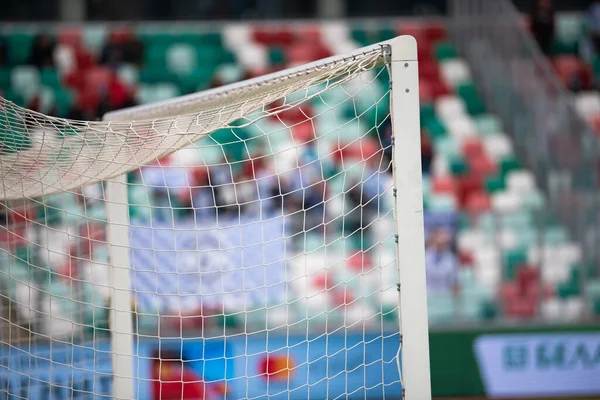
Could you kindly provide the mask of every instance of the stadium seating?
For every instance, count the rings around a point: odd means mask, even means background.
[[[443,27],[436,24],[375,26],[367,24],[326,23],[293,27],[225,25],[221,32],[163,30],[150,26],[140,26],[136,32],[94,27],[77,30],[61,28],[51,33],[59,45],[55,49],[55,67],[39,69],[27,64],[31,42],[38,32],[16,30],[5,33],[11,63],[0,67],[0,87],[3,97],[25,106],[37,105],[39,111],[65,116],[84,110],[86,119],[98,117],[98,113],[116,103],[117,89],[126,91],[129,102],[150,103],[283,68],[394,37],[400,33],[414,34],[419,41],[421,99],[421,123],[423,132],[433,143],[434,157],[430,175],[424,177],[424,199],[427,230],[445,226],[455,234],[456,249],[461,261],[459,294],[429,294],[430,323],[497,318],[518,319],[547,318],[552,320],[575,318],[584,308],[581,283],[585,281],[592,300],[591,308],[600,316],[600,282],[580,280],[581,249],[570,240],[567,230],[556,224],[545,207],[545,197],[537,187],[533,174],[521,167],[500,119],[489,111],[481,97],[467,64],[447,38]],[[57,257],[42,260],[39,270],[50,269],[52,278],[46,280],[50,292],[62,292],[76,265],[81,274],[107,259],[106,249],[96,245],[69,248],[68,243],[55,243]],[[2,276],[11,297],[18,298],[30,278],[26,258],[30,248],[14,234],[23,228],[23,217],[7,216],[8,226],[1,240],[19,258],[1,258],[0,267],[11,272]],[[317,293],[324,284],[348,287],[333,299],[333,305],[369,307],[349,300],[361,296],[356,273],[369,267],[369,260],[352,258],[347,267],[326,278],[316,273],[307,281],[295,281],[294,288],[298,293]],[[220,144],[226,144],[231,161],[244,161],[250,152],[259,151],[260,129],[255,127],[229,131],[218,131],[202,142],[204,163],[216,163],[222,155]],[[57,207],[44,210],[56,226],[77,226],[77,216],[96,212],[99,223],[105,218],[100,207],[95,207],[89,192],[79,196],[68,194],[46,200]],[[335,116],[349,121],[334,139],[323,133],[331,131],[327,108],[313,103],[310,111],[322,140],[328,143],[343,139],[351,141],[363,134],[357,121],[353,103],[348,103],[349,110],[340,110]],[[123,43],[138,39],[143,49],[141,60],[114,60],[100,64],[108,37]],[[141,186],[130,186],[132,224],[150,217],[149,205],[159,205],[159,189],[150,197]],[[570,56],[573,42],[565,37],[556,43],[557,67],[566,78],[579,68],[579,61]],[[580,94],[576,104],[577,111],[588,120],[600,117],[600,98],[596,92]],[[81,287],[83,297],[93,299],[94,307],[84,312],[85,321],[99,321],[95,313],[106,305],[107,293],[96,287]],[[291,140],[302,143],[313,130],[298,125],[288,134],[269,136],[271,147],[284,150]],[[316,254],[324,249],[322,234],[308,234],[304,241],[307,253]],[[385,292],[380,295],[393,318],[397,294]],[[317,297],[314,303],[299,305],[299,312],[318,312],[321,299]],[[365,110],[364,118],[379,118],[377,110],[386,112],[387,104]],[[332,190],[343,191],[345,183],[330,173]],[[327,254],[344,251],[345,245],[329,244]],[[63,316],[74,312],[70,304],[53,311]],[[329,92],[325,94],[337,105],[344,93]],[[307,117],[286,114],[290,121]],[[381,229],[393,229],[391,220]],[[394,268],[385,269],[392,280]],[[44,277],[37,276],[32,284],[38,284]],[[385,243],[386,248],[393,249],[395,243]],[[93,234],[86,231],[81,237],[88,238]],[[361,108],[359,95],[354,101]],[[279,122],[264,120],[271,126]]]

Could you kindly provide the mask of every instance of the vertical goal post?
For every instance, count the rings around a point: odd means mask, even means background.
[[[396,228],[398,244],[398,262],[400,309],[399,313],[401,342],[402,376],[407,399],[431,399],[428,321],[425,270],[425,251],[420,134],[420,119],[417,44],[415,38],[408,36],[395,38],[391,43],[392,58],[391,67],[392,119],[395,157],[393,168],[396,208]]]
[[[181,376],[181,385],[203,379],[194,397],[213,390],[226,398],[371,396],[423,400],[431,398],[430,381],[420,136],[417,43],[412,36],[401,37],[318,61],[241,82],[168,100],[107,113],[101,122],[63,120],[26,110],[2,99],[0,124],[9,137],[18,136],[10,153],[0,153],[1,201],[7,211],[17,210],[15,201],[48,209],[47,193],[65,194],[83,199],[82,213],[64,206],[68,221],[51,227],[49,222],[39,224],[43,234],[63,229],[68,242],[88,239],[83,233],[72,234],[69,220],[87,227],[104,224],[105,238],[94,242],[107,248],[108,261],[98,261],[95,254],[72,256],[37,238],[36,245],[43,252],[91,267],[91,275],[77,276],[82,286],[95,284],[109,292],[108,321],[112,383],[110,397],[124,400],[149,396],[149,390],[170,390],[161,384],[163,362],[202,362],[206,369],[192,371],[192,378]],[[0,378],[12,382],[24,373],[16,368],[40,357],[31,350],[11,350],[10,339],[1,338],[9,352],[0,354]],[[54,341],[87,349],[83,334],[49,329],[31,336],[28,343],[49,343],[51,355]],[[11,384],[7,392],[46,390],[39,385],[55,386],[54,378],[29,370],[30,381]],[[61,321],[69,318],[60,310],[45,311],[16,294],[11,301],[23,308]],[[93,183],[103,192],[94,199],[106,217],[96,217],[81,188]],[[93,357],[94,368],[75,366],[74,349],[70,368],[95,379],[106,372]],[[158,343],[159,353],[140,355],[141,338]],[[52,302],[64,276],[58,280],[48,278],[46,292]],[[10,260],[2,278],[12,283],[13,250],[1,248]],[[154,334],[142,334],[140,319],[158,321]],[[194,317],[202,320],[201,328],[189,337],[183,330]],[[96,329],[94,312],[91,325],[82,315],[72,329]],[[204,356],[215,339],[222,340],[223,354]],[[161,322],[179,317],[175,330],[163,336]],[[227,369],[219,376],[207,366],[213,356]],[[184,340],[202,342],[202,357],[185,347]],[[163,338],[177,344],[171,354],[163,353]],[[82,311],[96,301],[78,293]],[[142,368],[158,368],[158,377],[141,376]],[[78,392],[107,396],[93,385]],[[102,271],[107,269],[106,283],[90,279]],[[61,302],[75,300],[74,294],[60,294]],[[325,355],[313,358],[320,341]],[[187,212],[193,216],[182,222],[176,215]],[[397,364],[399,370],[390,375],[391,364]],[[49,277],[55,276],[48,256]],[[134,210],[141,210],[142,217],[133,217]],[[153,387],[140,394],[142,385]],[[344,340],[327,342],[336,335]],[[150,200],[152,191],[162,195]],[[363,361],[356,367],[351,358]],[[258,358],[256,348],[266,353]],[[264,386],[267,394],[256,392]]]

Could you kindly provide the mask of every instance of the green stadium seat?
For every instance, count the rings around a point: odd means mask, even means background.
[[[458,85],[456,89],[457,93],[462,99],[466,101],[467,99],[475,97],[478,97],[478,93],[476,88],[474,84],[471,82],[466,82]]]
[[[237,64],[221,64],[215,72],[215,77],[221,81],[222,83],[227,84],[233,83],[239,81],[243,78],[244,72],[241,66]]]
[[[448,136],[444,137],[441,137],[434,140],[434,147],[435,153],[444,156],[449,159],[461,157],[461,151],[459,143],[455,138]]]
[[[10,64],[14,66],[26,64],[30,55],[31,49],[36,33],[32,30],[25,32],[12,32],[8,34],[6,38],[8,47],[8,57]]]
[[[378,42],[390,40],[396,37],[397,35],[395,30],[393,29],[385,28],[378,31]]]
[[[168,69],[174,74],[181,76],[185,76],[191,74],[195,69],[197,65],[196,52],[195,48],[191,45],[186,43],[177,43],[170,46],[166,51],[166,64]]]
[[[564,227],[560,226],[552,226],[554,227],[549,227],[545,229],[543,239],[545,244],[551,246],[556,246],[566,244],[569,240],[569,236],[567,231]]]
[[[435,55],[437,60],[440,61],[455,58],[457,57],[457,53],[453,45],[447,42],[441,42],[436,45],[435,50]]]
[[[184,76],[180,76],[177,83],[178,83],[179,89],[182,94],[192,93],[209,88],[214,75],[215,70],[211,67],[204,67],[198,66],[189,74]]]
[[[176,38],[172,33],[166,32],[164,28],[149,26],[144,26],[140,28],[136,36],[148,47],[155,45],[160,46],[167,47],[176,42]]]
[[[527,251],[522,249],[510,249],[512,250],[505,251],[503,255],[504,277],[509,280],[515,279],[517,268],[518,270],[519,266],[527,264],[528,259],[527,256]]]
[[[461,84],[457,88],[457,94],[462,98],[465,103],[467,111],[472,115],[479,115],[485,113],[485,107],[474,85],[470,82]]]
[[[478,98],[474,98],[476,99],[470,99],[470,100],[466,102],[466,108],[469,114],[473,116],[484,114],[486,110],[485,106],[482,100]]]
[[[30,137],[24,121],[22,115],[18,114],[13,108],[8,108],[0,111],[0,154],[13,153],[26,150],[32,147],[32,141]]]
[[[63,116],[67,115],[74,101],[74,97],[73,93],[66,89],[60,88],[54,89],[54,105],[56,108],[58,115]]]
[[[426,126],[426,125],[430,120],[435,118],[435,110],[432,104],[422,104],[420,108],[420,120],[421,126]]]
[[[515,231],[519,245],[529,248],[539,245],[539,238],[538,231],[532,226],[531,226],[524,229],[520,229]]]
[[[106,40],[107,26],[101,25],[100,24],[96,25],[87,24],[83,27],[82,36],[83,43],[85,48],[89,50],[95,54],[99,54]]]
[[[140,70],[139,78],[141,83],[155,83],[176,82],[177,76],[169,71],[164,65],[147,65]]]
[[[520,169],[520,164],[516,157],[513,155],[510,156],[505,158],[500,161],[500,172],[504,177],[511,171]]]
[[[57,70],[52,68],[45,68],[40,71],[40,81],[41,85],[52,88],[53,89],[57,89],[61,87],[61,81]]]
[[[130,216],[134,225],[136,219],[144,220],[148,221],[151,216],[150,204],[149,200],[152,196],[147,189],[140,185],[128,185],[129,210]]]
[[[562,15],[557,20],[556,35],[561,41],[574,43],[579,41],[583,35],[585,35],[583,18],[580,14],[575,13]]]
[[[154,90],[154,97],[157,102],[168,100],[178,96],[181,94],[178,88],[175,84],[167,83],[161,83],[155,85]]]
[[[473,118],[476,126],[478,134],[482,136],[486,136],[497,133],[502,132],[502,128],[501,124],[499,120],[496,116],[489,114],[485,114],[481,115],[478,115]]]
[[[16,105],[23,106],[25,105],[25,100],[23,96],[12,89],[6,89],[2,90],[2,97],[6,99],[8,101],[15,103]]]
[[[557,38],[552,42],[551,51],[552,56],[569,55],[577,55],[579,46],[577,41],[568,41],[562,40],[559,38]]]
[[[5,90],[10,88],[11,84],[11,72],[9,68],[7,67],[0,67],[0,90]]]
[[[285,53],[282,48],[277,47],[273,47],[269,49],[269,59],[270,65],[276,66],[280,65],[284,65],[286,61],[286,57]]]
[[[488,300],[484,302],[483,302],[481,306],[481,315],[484,320],[491,320],[495,318],[498,314],[498,306],[494,300]]]
[[[26,100],[28,99],[39,90],[40,84],[40,74],[37,68],[30,66],[18,66],[13,69],[11,75],[11,84],[13,89]]]
[[[500,216],[499,215],[500,223],[503,227],[512,229],[516,231],[529,228],[533,226],[535,222],[533,216],[531,212],[524,210],[518,210],[518,211],[507,213]]]
[[[447,136],[447,130],[445,126],[437,117],[433,117],[426,122],[425,127],[426,130],[434,140],[441,137]]]
[[[363,29],[352,29],[351,36],[353,40],[357,42],[362,46],[366,46],[368,45],[377,42],[372,39],[367,31]]]
[[[485,184],[486,189],[488,193],[493,193],[501,191],[502,191],[506,188],[504,177],[501,175],[495,175],[497,176],[492,176],[486,179]]]
[[[150,67],[155,66],[162,66],[166,65],[166,54],[168,47],[169,49],[170,44],[166,44],[159,42],[150,42],[145,48],[144,52],[145,64]]]
[[[224,49],[220,47],[210,46],[201,46],[196,48],[196,56],[197,64],[202,67],[211,67],[215,68],[219,65],[225,63],[230,63],[235,62],[235,58],[231,56],[229,52]]]
[[[136,100],[141,104],[148,104],[153,102],[154,100],[154,89],[153,85],[147,84],[140,84],[136,92]]]
[[[450,195],[440,194],[432,194],[428,200],[427,205],[429,212],[439,212],[441,213],[454,212],[457,210],[457,202],[455,197]]]
[[[222,149],[222,154],[227,154],[228,162],[232,162],[246,160],[249,158],[248,150],[244,141],[250,138],[249,134],[244,129],[222,129],[214,132],[209,136],[213,145],[220,145],[220,149]]]
[[[465,175],[469,172],[469,168],[468,165],[463,157],[457,156],[459,157],[454,157],[450,158],[450,170],[452,174],[452,175],[457,176]]]
[[[536,191],[523,195],[521,201],[524,208],[530,210],[535,210],[544,209],[546,202],[544,196],[539,191]]]

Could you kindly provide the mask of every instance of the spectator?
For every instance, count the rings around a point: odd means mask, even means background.
[[[144,48],[141,41],[133,37],[130,32],[123,30],[117,30],[111,34],[101,51],[100,63],[115,68],[119,66],[123,63],[130,63],[138,65],[142,65],[143,59]]]
[[[54,44],[50,37],[46,35],[42,34],[36,37],[33,42],[29,59],[28,63],[35,66],[40,69],[47,67],[54,67],[54,61],[53,57],[54,51]]]
[[[531,30],[542,51],[546,55],[550,55],[555,32],[555,13],[551,0],[538,0],[530,15]]]
[[[458,259],[451,249],[450,244],[450,233],[444,228],[438,229],[431,233],[426,250],[426,263],[427,289],[428,293],[443,293],[452,292],[456,293],[458,289]]]
[[[139,66],[142,65],[144,56],[144,46],[142,42],[138,39],[132,36],[125,40],[123,47],[123,62],[134,64]]]
[[[118,36],[114,35],[111,35],[106,42],[101,50],[100,63],[106,65],[113,67],[117,67],[123,62],[124,58],[124,50],[121,42]]]

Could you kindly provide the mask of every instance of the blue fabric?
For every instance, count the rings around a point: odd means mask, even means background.
[[[220,221],[219,227],[190,222],[173,226],[131,227],[132,284],[136,293],[136,303],[139,311],[182,311],[203,308],[250,309],[284,301],[286,291],[285,278],[283,218],[279,217],[268,221],[238,220]]]

